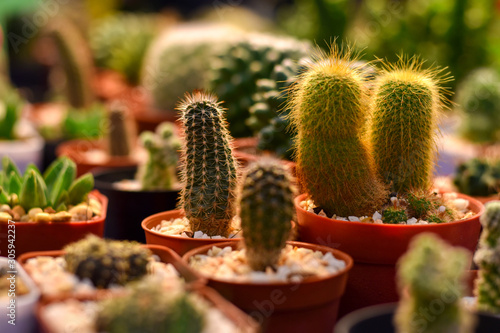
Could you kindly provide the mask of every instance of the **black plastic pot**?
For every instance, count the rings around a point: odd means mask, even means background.
[[[133,240],[145,243],[145,234],[141,226],[141,222],[148,216],[164,211],[175,209],[179,195],[179,190],[159,191],[127,191],[115,188],[112,183],[127,179],[134,179],[137,167],[106,170],[98,170],[94,172],[95,182],[95,188],[97,189],[109,199],[106,223],[105,224],[104,237],[121,240]]]
[[[388,304],[378,305],[358,310],[347,315],[338,322],[335,328],[335,333],[392,333],[396,332],[392,322],[394,313],[397,306],[396,302]],[[498,317],[482,313],[478,313],[478,320],[475,332],[478,333],[487,333],[500,332],[500,318]]]

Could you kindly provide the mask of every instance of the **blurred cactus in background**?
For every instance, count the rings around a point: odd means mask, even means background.
[[[24,102],[15,90],[9,86],[10,85],[4,82],[0,82],[0,139],[7,140],[12,140],[16,139],[16,125],[20,117],[21,112]]]
[[[460,192],[468,195],[477,196],[489,196],[500,192],[500,161],[492,161],[480,159],[472,159],[458,166],[453,182]]]

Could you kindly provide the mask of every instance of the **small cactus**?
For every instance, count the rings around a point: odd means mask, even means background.
[[[237,163],[232,154],[232,140],[229,134],[221,105],[214,96],[198,92],[187,94],[178,108],[181,112],[184,134],[184,148],[182,152],[182,167],[181,171],[183,187],[181,193],[181,204],[190,223],[192,231],[201,231],[211,236],[219,235],[227,237],[231,226],[231,221],[235,215],[236,206],[235,202],[237,181]]]
[[[106,109],[101,105],[97,104],[87,108],[82,113],[80,109],[71,108],[69,109],[63,122],[61,136],[67,139],[96,139],[103,135],[104,130],[103,125],[106,121]],[[52,131],[57,129],[48,128],[45,134],[51,135]]]
[[[437,150],[436,143],[438,130],[437,126],[439,113],[444,106],[446,90],[438,85],[443,82],[447,82],[448,78],[439,78],[440,70],[422,70],[422,63],[416,58],[406,59],[402,56],[397,64],[386,64],[376,80],[374,88],[372,103],[371,137],[375,159],[380,175],[387,184],[391,184],[394,191],[403,194],[411,190],[429,190],[431,175]]]
[[[137,280],[146,275],[149,259],[152,253],[147,249],[141,247],[139,243],[123,241],[106,241],[94,235],[90,235],[84,239],[64,247],[66,264],[66,268],[69,272],[73,273],[81,279],[88,279],[98,288],[106,288],[113,284],[119,285],[123,285],[131,281]]]
[[[408,220],[408,216],[406,210],[402,208],[393,207],[392,206],[385,209],[382,214],[382,219],[383,223],[390,224],[398,224],[402,222],[406,222]]]
[[[148,153],[148,157],[144,164],[140,164],[136,178],[140,181],[143,190],[166,190],[171,189],[177,182],[177,178],[176,169],[178,161],[178,155],[177,153],[180,148],[180,142],[175,133],[175,128],[173,123],[164,122],[158,126],[155,133],[148,131],[141,133],[140,138],[141,143]]]
[[[19,119],[21,112],[23,102],[16,92],[10,88],[5,88],[5,91],[0,91],[0,139],[7,140],[12,140],[16,139],[15,127]]]
[[[467,268],[469,253],[462,248],[452,247],[433,234],[425,233],[416,237],[411,243],[408,252],[398,261],[398,284],[401,296],[401,300],[395,314],[394,321],[398,332],[405,333],[441,333],[446,332],[469,333],[473,332],[474,318],[461,304],[461,300],[465,287],[464,274]]]
[[[479,248],[474,257],[475,262],[479,267],[479,278],[476,282],[476,286],[475,293],[478,299],[478,309],[496,314],[500,314],[500,201],[494,201],[487,204],[485,213],[480,218],[483,229],[480,240]]]
[[[296,193],[288,170],[279,162],[263,159],[249,166],[243,180],[240,191],[240,208],[241,226],[243,231],[248,263],[252,269],[264,271],[269,266],[274,267],[277,263],[281,252],[290,236],[291,230],[291,224],[295,211],[293,200]]]
[[[109,128],[108,137],[109,155],[115,157],[124,157],[129,156],[131,151],[130,138],[132,134],[130,130],[130,125],[127,116],[127,111],[124,105],[122,105],[118,102],[112,104],[108,114],[108,124]]]
[[[297,174],[301,183],[317,206],[321,207],[329,215],[336,214],[340,216],[356,215],[357,216],[370,215],[385,202],[388,194],[383,183],[377,179],[375,164],[364,131],[368,117],[368,89],[365,85],[361,70],[353,65],[354,61],[350,59],[352,54],[349,50],[342,50],[332,45],[331,55],[327,56],[323,55],[304,72],[293,89],[292,109],[290,115],[292,125],[297,130],[296,147]]]
[[[468,195],[477,196],[489,196],[500,192],[500,161],[491,161],[475,158],[459,165],[457,168],[453,182],[460,192]]]

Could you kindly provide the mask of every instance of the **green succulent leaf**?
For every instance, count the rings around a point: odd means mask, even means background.
[[[33,170],[30,170],[25,176],[20,193],[19,198],[20,205],[27,211],[31,209],[37,207],[44,208],[47,206],[46,187],[45,183],[42,177]]]
[[[69,200],[69,204],[74,205],[78,204],[86,200],[87,195],[94,187],[94,176],[90,173],[86,173],[74,181],[71,185],[68,192]]]
[[[49,191],[50,198],[50,202],[54,207],[58,203],[64,191],[67,192],[70,187],[76,176],[76,166],[74,162],[69,159],[67,159],[60,172],[58,177],[55,182],[50,192]]]
[[[12,171],[9,177],[8,182],[8,190],[7,188],[8,193],[12,194],[13,193],[19,195],[21,190],[22,185],[22,181],[20,177],[18,177],[14,171]]]
[[[3,188],[4,187],[0,187],[0,204],[9,204],[10,200],[10,199],[7,193]]]
[[[5,173],[5,175],[10,175],[13,170],[19,178],[21,178],[21,174],[17,166],[16,165],[9,156],[4,156],[2,160],[2,166],[3,170]]]

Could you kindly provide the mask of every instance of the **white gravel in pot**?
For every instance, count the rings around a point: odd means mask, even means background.
[[[211,237],[201,231],[197,231],[193,232],[189,224],[189,220],[185,217],[181,217],[183,218],[179,218],[168,220],[164,220],[159,224],[152,228],[151,227],[151,231],[159,232],[160,233],[171,236],[178,236],[187,238],[206,239],[225,239],[225,237],[219,235]],[[237,216],[235,216],[232,221],[231,229],[230,234],[228,238],[242,237],[240,222],[240,218]]]

